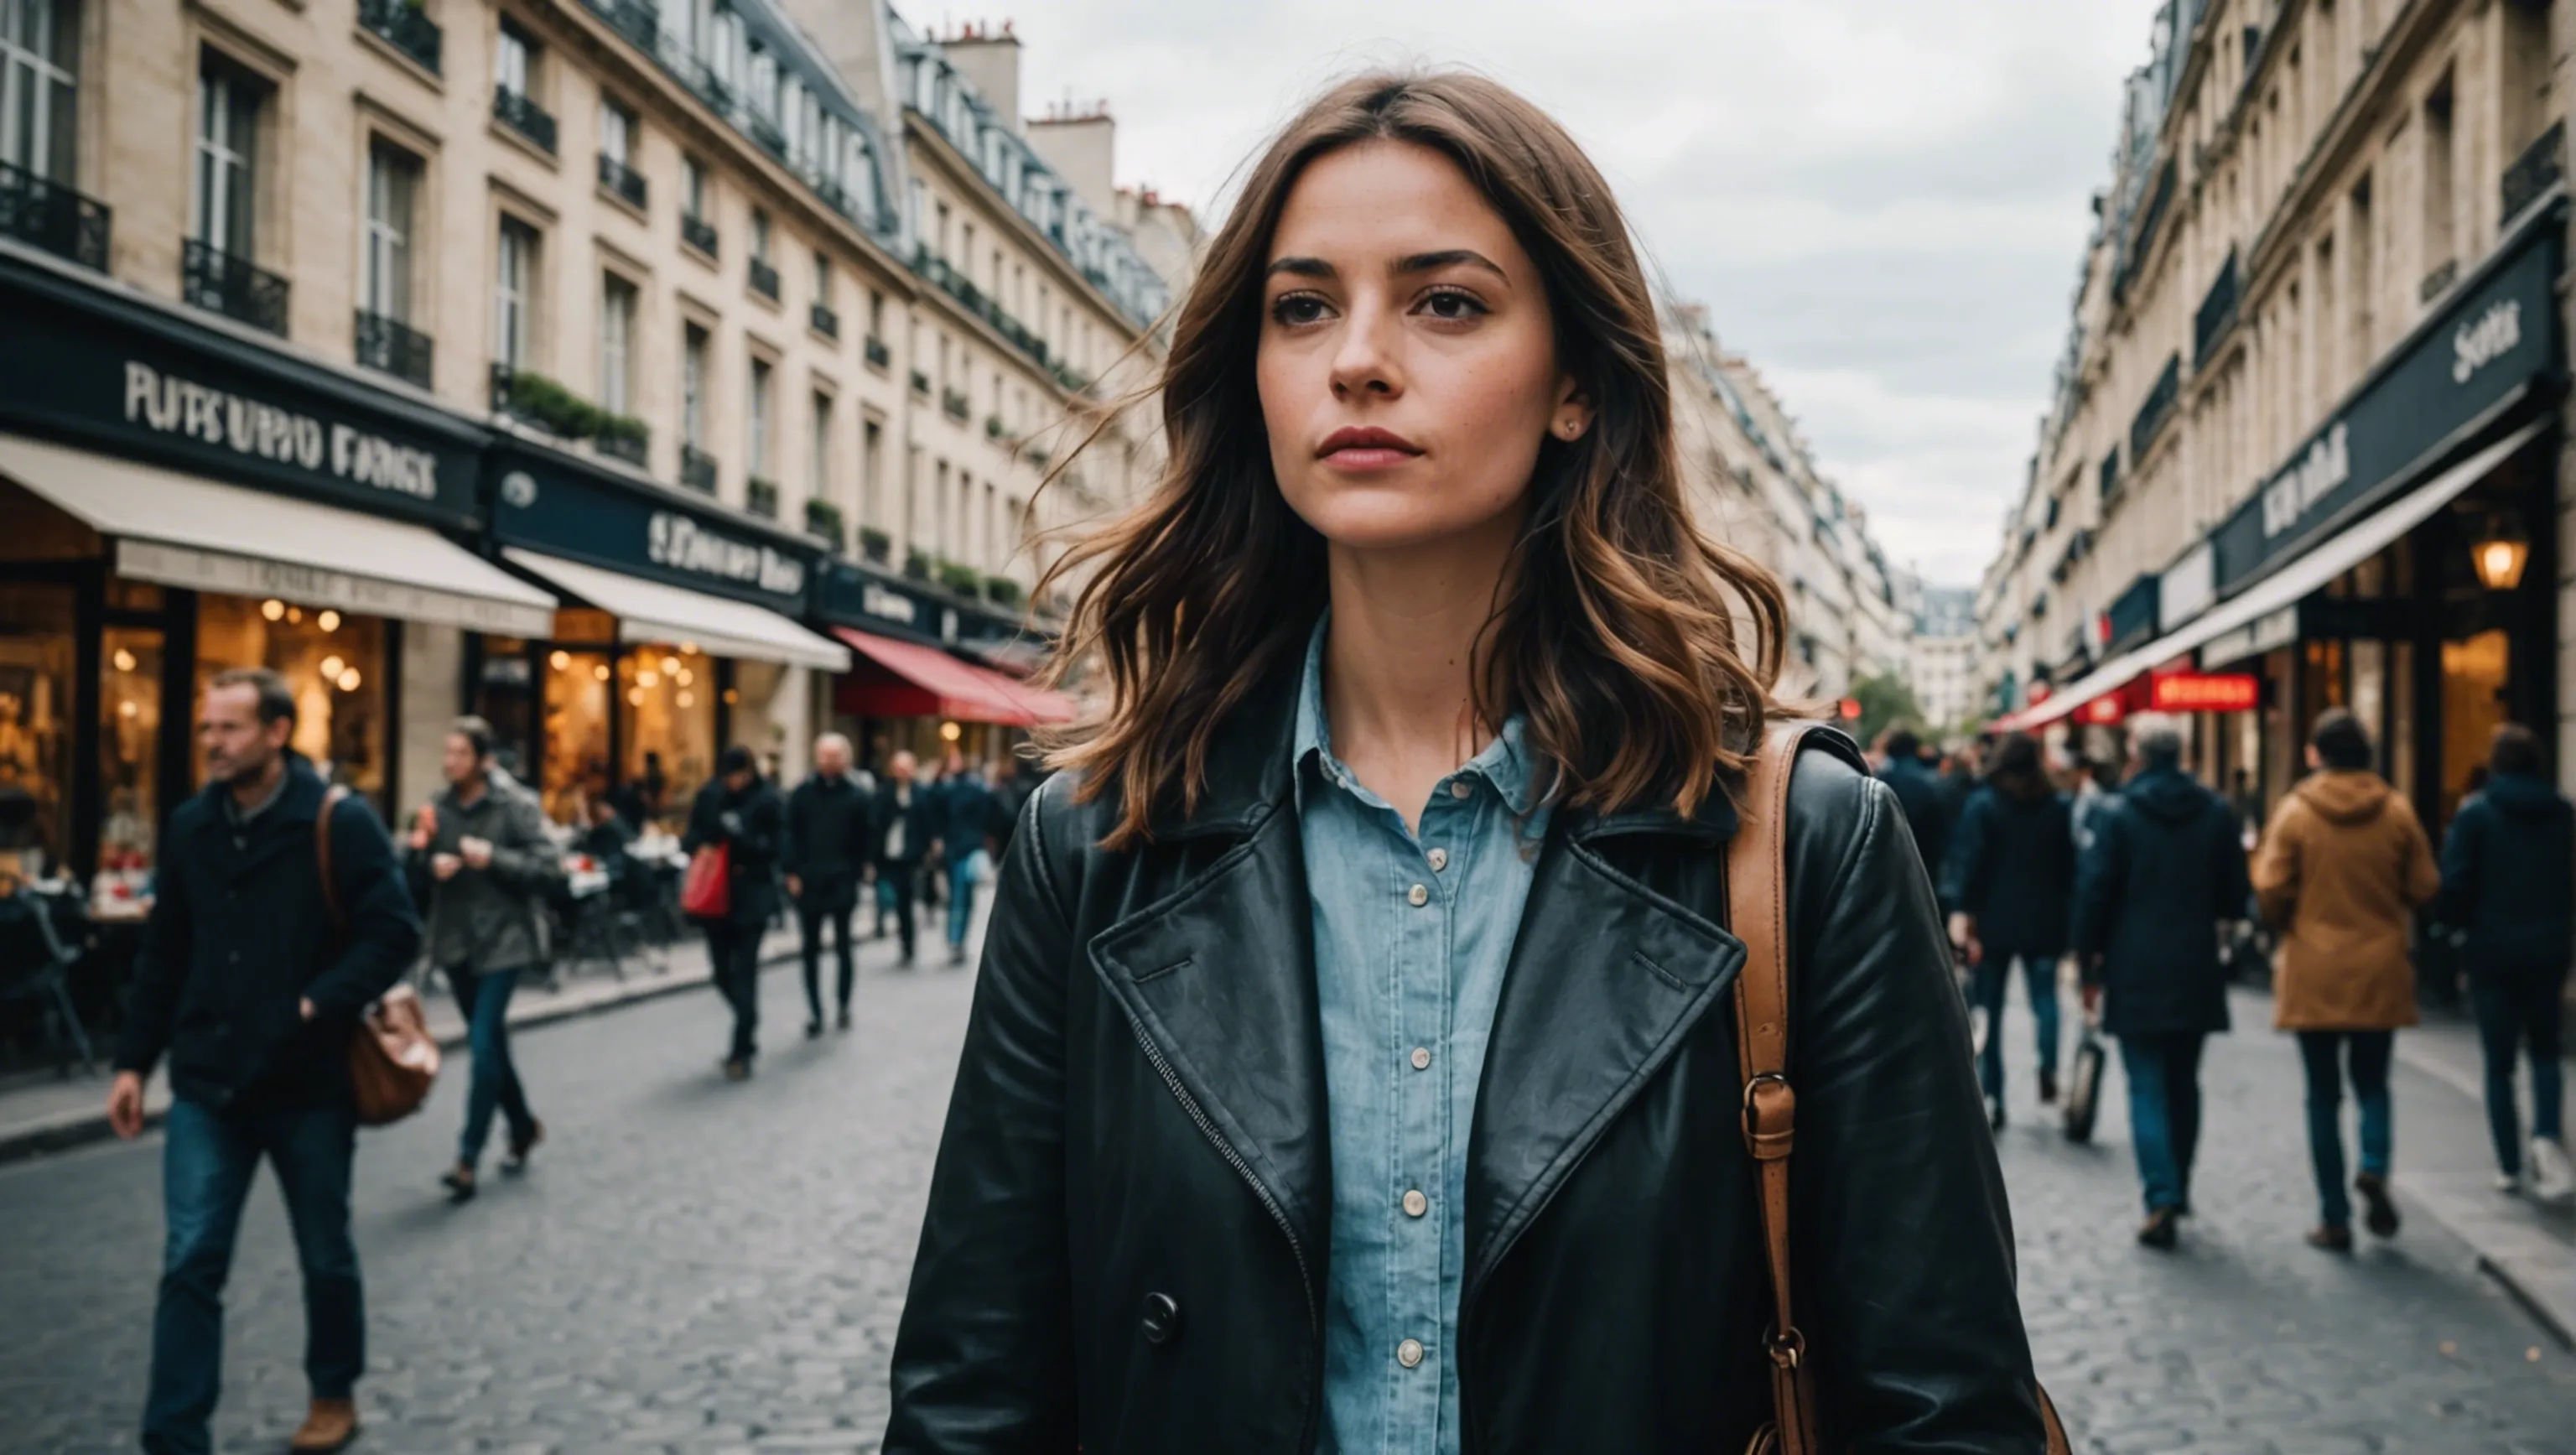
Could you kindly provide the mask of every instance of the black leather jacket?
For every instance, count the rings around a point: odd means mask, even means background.
[[[1221,728],[1198,812],[1161,819],[1148,849],[1102,852],[1114,803],[1077,804],[1062,774],[1033,796],[1007,854],[894,1362],[886,1452],[1309,1452],[1320,1408],[1331,1165],[1308,901],[1290,785],[1291,672]],[[1731,987],[1745,952],[1725,930],[1723,845],[1736,823],[1722,798],[1688,820],[1668,809],[1553,817],[1506,974],[1468,1147],[1466,1272],[1460,1322],[1462,1437],[1467,1452],[1736,1452],[1769,1413],[1766,1286],[1751,1161],[1743,1147]],[[1891,794],[1839,740],[1804,755],[1791,789],[1795,1292],[1831,1450],[2038,1453],[2044,1442],[2014,1278],[2006,1197],[1970,1067],[1968,1033],[1926,880]]]

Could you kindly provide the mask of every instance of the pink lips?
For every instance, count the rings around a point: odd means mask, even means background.
[[[1329,434],[1318,452],[1319,458],[1343,471],[1364,472],[1393,468],[1420,456],[1422,451],[1403,437],[1389,430],[1367,427],[1346,427]]]

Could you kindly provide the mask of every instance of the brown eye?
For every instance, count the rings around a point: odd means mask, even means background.
[[[1320,321],[1327,311],[1324,301],[1310,294],[1289,294],[1272,303],[1271,312],[1274,321],[1283,326],[1293,327]]]
[[[1458,288],[1433,289],[1416,307],[1427,316],[1440,321],[1463,322],[1488,314],[1491,310],[1472,294]]]

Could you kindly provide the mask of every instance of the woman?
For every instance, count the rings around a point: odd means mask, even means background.
[[[1067,558],[1088,574],[1068,638],[1106,677],[1107,716],[1064,739],[1008,850],[894,1364],[888,1451],[1736,1451],[1771,1415],[1765,1276],[1730,1002],[1742,946],[1721,929],[1731,802],[1780,660],[1781,594],[1761,568],[1696,533],[1680,489],[1653,297],[1605,182],[1554,122],[1489,80],[1438,75],[1355,79],[1315,101],[1260,158],[1178,317],[1160,392],[1171,461],[1142,512]],[[1892,800],[1844,742],[1796,772],[1788,812],[1800,1321],[1835,1449],[2038,1451],[2043,1433],[2012,1284],[2010,1228],[1928,890]]]
[[[2017,732],[2001,740],[1984,787],[1971,797],[1951,838],[1944,875],[1945,902],[1952,907],[1951,938],[1974,964],[1973,995],[1987,1026],[1976,1064],[1992,1125],[1999,1130],[2006,1122],[2001,1025],[2012,966],[2020,963],[2036,1025],[2038,1094],[2043,1104],[2055,1101],[2060,1028],[2058,965],[2067,945],[2077,853],[2071,805],[2048,781],[2037,740]]]
[[[2535,733],[2516,723],[2495,730],[2484,792],[2463,801],[2442,847],[2440,920],[2465,932],[2462,946],[2484,1054],[2487,1109],[2499,1168],[2497,1188],[2508,1195],[2522,1190],[2526,1169],[2534,1197],[2546,1202],[2563,1202],[2576,1187],[2562,1137],[2563,1085],[2559,1062],[2562,1007],[2576,941],[2576,913],[2566,889],[2576,873],[2576,811],[2545,779],[2546,761]],[[2528,1049],[2533,1129],[2526,1166],[2515,1089],[2517,1062]]]
[[[693,800],[681,847],[690,855],[721,845],[728,857],[728,901],[726,914],[698,918],[710,951],[712,981],[734,1014],[729,1050],[719,1067],[728,1080],[739,1082],[751,1077],[757,1044],[760,944],[778,903],[776,865],[783,820],[781,800],[749,750],[737,745],[725,749],[717,760],[717,776],[704,785]]]

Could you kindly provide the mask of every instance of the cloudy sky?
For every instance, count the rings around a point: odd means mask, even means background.
[[[1222,207],[1237,167],[1302,98],[1333,78],[1376,62],[1472,64],[1530,94],[1565,122],[1610,177],[1671,288],[1709,303],[1724,345],[1753,357],[1802,425],[1827,472],[1866,504],[1887,553],[1938,581],[1971,584],[1992,549],[2033,440],[2089,220],[2087,197],[2106,180],[2122,75],[2145,58],[2153,0],[1466,0],[1006,0],[1007,10],[900,8],[927,30],[1009,15],[1023,41],[1023,110],[1072,98],[1109,101],[1120,125],[1119,181],[1150,184],[1209,213]]]

